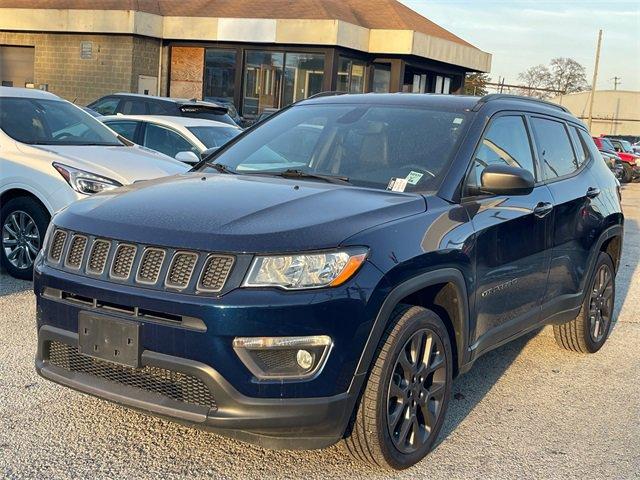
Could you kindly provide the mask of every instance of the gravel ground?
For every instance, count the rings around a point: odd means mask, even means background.
[[[33,370],[35,301],[28,284],[0,275],[0,478],[265,478],[449,478],[640,478],[640,273],[636,273],[640,256],[640,184],[625,188],[624,201],[627,219],[624,255],[618,279],[618,320],[608,342],[599,353],[587,357],[558,349],[549,327],[496,350],[479,360],[471,371],[454,382],[455,393],[439,443],[430,456],[414,468],[396,475],[353,462],[337,445],[323,451],[295,452],[269,451],[137,413],[55,385],[38,377]]]

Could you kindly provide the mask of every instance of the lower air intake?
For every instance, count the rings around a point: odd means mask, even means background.
[[[112,382],[141,390],[158,394],[184,403],[208,407],[212,409],[216,408],[215,399],[206,385],[198,378],[179,372],[156,367],[148,366],[139,369],[122,366],[96,359],[78,353],[77,348],[54,340],[49,345],[49,362],[53,365],[69,371],[91,375]]]

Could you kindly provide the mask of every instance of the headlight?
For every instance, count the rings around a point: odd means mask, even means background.
[[[276,256],[259,256],[255,258],[243,286],[248,287],[277,287],[290,290],[306,289],[337,286],[344,283],[355,274],[367,257],[367,250],[363,248],[336,251]]]
[[[122,186],[120,183],[114,180],[71,167],[54,162],[53,166],[75,191],[80,193],[89,195],[116,188]]]

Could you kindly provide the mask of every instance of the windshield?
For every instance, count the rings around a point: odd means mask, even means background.
[[[611,141],[605,138],[601,138],[603,148],[609,151],[615,151],[615,148]]]
[[[257,126],[248,134],[216,156],[215,161],[236,173],[257,173],[276,174],[291,170],[313,175],[321,175],[345,178],[354,185],[400,191],[427,191],[436,189],[456,148],[467,113],[411,106],[332,104],[295,106]],[[205,164],[200,168],[205,171],[217,170]]]
[[[243,131],[239,128],[229,127],[213,127],[209,126],[207,127],[187,127],[187,129],[193,133],[207,148],[220,147]]]
[[[620,145],[621,143],[622,149],[623,151],[629,153],[633,153],[633,150],[631,146],[630,142],[629,142],[625,140],[619,140]]]
[[[0,97],[0,128],[13,139],[23,143],[35,145],[94,145],[119,146],[123,145],[112,131],[90,115],[79,108],[68,102],[60,100],[49,100],[24,98]]]

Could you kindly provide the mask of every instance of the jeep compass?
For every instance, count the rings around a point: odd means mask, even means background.
[[[601,349],[612,328],[616,273],[620,258],[623,229],[619,185],[601,158],[584,124],[558,105],[506,95],[478,97],[397,94],[327,95],[298,102],[238,136],[189,173],[122,187],[74,203],[54,217],[35,267],[38,340],[36,367],[41,376],[90,395],[271,448],[320,449],[341,440],[355,457],[386,468],[404,469],[423,459],[435,443],[450,401],[453,378],[469,370],[480,355],[543,325],[552,323],[558,345],[583,354]]]

